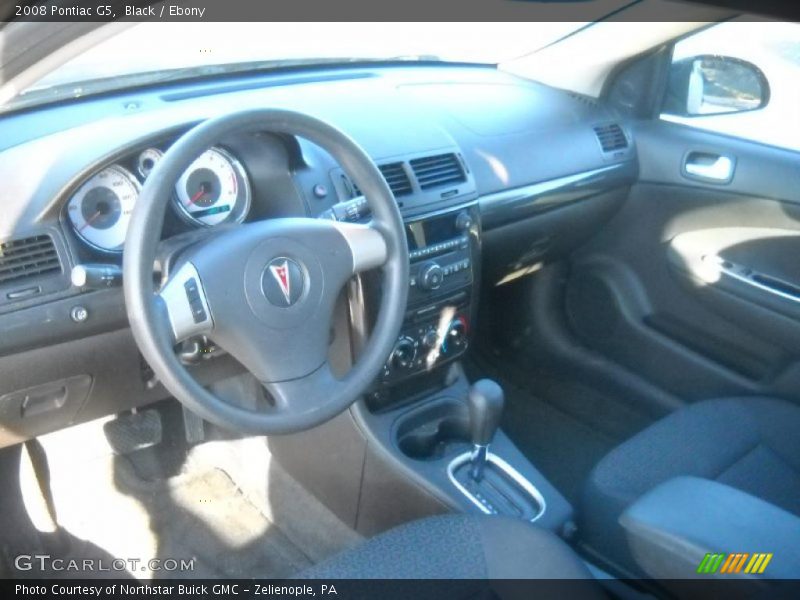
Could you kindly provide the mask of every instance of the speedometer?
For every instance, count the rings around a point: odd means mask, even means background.
[[[78,189],[68,203],[68,216],[76,234],[87,243],[101,250],[111,252],[121,252],[123,247],[131,214],[140,191],[140,185],[131,173],[119,166],[109,166],[93,176]]]
[[[214,147],[206,151],[191,164],[179,179],[176,185],[174,201],[177,207],[179,215],[190,223],[210,227],[223,223],[240,222],[246,217],[250,206],[250,190],[248,180],[243,167],[233,156],[221,148]]]

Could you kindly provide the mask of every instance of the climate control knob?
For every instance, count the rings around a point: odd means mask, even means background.
[[[456,317],[450,324],[447,332],[442,343],[442,351],[445,352],[458,350],[464,347],[467,342],[467,327],[465,319],[462,317]]]
[[[423,265],[420,271],[419,278],[419,286],[425,290],[434,290],[440,287],[444,278],[444,272],[441,266],[434,262],[430,262]]]
[[[409,338],[405,337],[399,340],[395,346],[390,358],[391,367],[402,369],[407,369],[413,366],[413,363],[416,357],[416,348],[413,341]]]
[[[436,329],[429,329],[423,334],[422,341],[423,346],[427,349],[433,349],[438,346],[439,341],[439,337]]]

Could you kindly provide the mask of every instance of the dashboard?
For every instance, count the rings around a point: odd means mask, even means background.
[[[634,142],[625,123],[598,101],[514,77],[489,66],[400,66],[304,70],[177,83],[52,105],[0,118],[0,200],[4,209],[0,224],[0,401],[0,446],[52,429],[158,399],[166,392],[149,378],[128,329],[121,288],[89,289],[74,285],[69,274],[78,265],[120,266],[128,220],[144,183],[157,162],[182,133],[207,118],[235,110],[268,106],[307,112],[345,131],[372,157],[392,189],[407,225],[410,250],[421,254],[429,241],[454,235],[413,224],[426,216],[468,207],[482,232],[484,280],[492,286],[519,266],[558,256],[586,239],[623,201],[638,172]],[[241,223],[280,217],[361,219],[360,191],[330,155],[305,139],[247,130],[220,140],[190,163],[173,188],[161,236],[165,247]],[[200,380],[213,381],[239,368],[224,357],[195,366]]]

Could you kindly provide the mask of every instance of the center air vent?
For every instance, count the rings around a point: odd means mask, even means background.
[[[410,194],[412,191],[411,183],[402,162],[383,164],[378,167],[388,184],[393,193],[396,197]]]
[[[594,127],[595,132],[603,150],[603,152],[608,153],[624,149],[628,147],[627,137],[621,127],[615,123]]]
[[[61,272],[61,266],[56,248],[50,236],[44,234],[0,243],[0,285],[4,285],[24,279]]]
[[[378,168],[386,180],[395,197],[398,197],[411,194],[412,190],[411,183],[402,162],[398,162],[379,165]],[[341,177],[343,186],[348,196],[353,198],[363,194],[355,183],[342,173]]]
[[[466,181],[466,174],[456,154],[452,153],[444,154],[414,159],[410,161],[411,166],[422,190],[427,190],[436,187],[452,184],[460,183]]]

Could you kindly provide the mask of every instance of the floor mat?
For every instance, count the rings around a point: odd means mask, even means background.
[[[116,558],[125,562],[125,570],[114,575],[142,578],[182,577],[281,578],[292,576],[315,561],[293,541],[299,537],[289,528],[289,536],[274,520],[287,521],[252,493],[245,493],[229,475],[236,472],[235,460],[229,469],[224,459],[226,443],[211,442],[188,452],[181,442],[182,430],[154,446],[122,454],[110,447],[100,424],[88,424],[39,438],[47,458],[49,486],[28,485],[22,494],[30,515],[43,489],[48,490],[59,531],[49,537],[56,541],[54,555],[68,560],[101,559],[106,566]],[[267,447],[263,444],[243,449],[248,452],[243,462],[266,487],[278,481],[273,477],[268,481],[267,467],[260,464]],[[63,572],[49,574],[64,576],[104,576],[110,573]],[[318,511],[304,516],[313,520]]]
[[[104,464],[97,461],[69,477],[54,477],[51,483],[58,522],[69,535],[80,542],[71,544],[69,554],[81,559],[96,556],[92,549],[99,548],[112,557],[140,561],[128,572],[137,577],[286,577],[310,565],[309,559],[238,490],[226,473],[216,470],[153,482],[140,479],[125,457],[118,456]],[[167,560],[191,561],[192,567],[184,570],[163,570],[172,566]],[[151,558],[161,560],[161,571],[156,563],[150,563]],[[107,485],[108,477],[115,481],[113,486]],[[86,490],[77,496],[74,489]]]
[[[476,351],[471,353],[465,365],[467,375],[471,382],[486,376],[499,382],[504,389],[506,402],[502,425],[504,431],[527,457],[573,505],[577,505],[584,482],[594,465],[609,451],[619,443],[621,439],[598,430],[556,406],[540,395],[533,392],[528,384],[531,379],[531,374],[518,373],[513,364],[499,357]],[[570,402],[578,406],[590,404],[589,399],[581,396],[582,390],[576,387],[561,386],[558,390],[550,387],[550,391],[558,395],[560,402]]]

